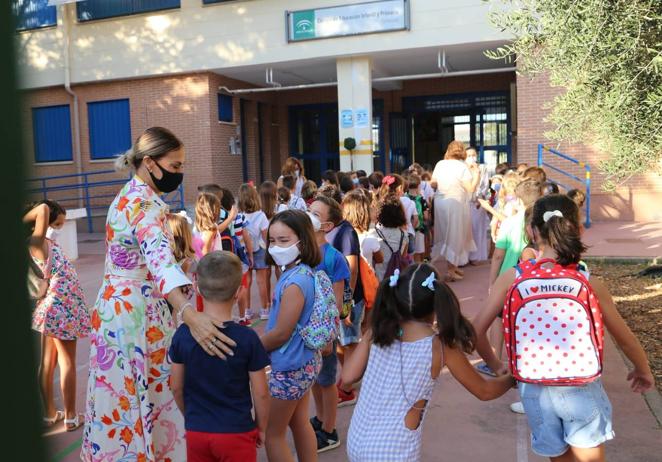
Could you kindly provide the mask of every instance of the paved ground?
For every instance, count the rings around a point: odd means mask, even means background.
[[[530,451],[526,418],[509,412],[508,405],[517,399],[517,393],[514,389],[501,398],[490,402],[480,402],[462,388],[445,369],[440,383],[435,391],[425,425],[423,440],[423,461],[446,461],[534,462],[546,460],[535,455]],[[607,445],[608,460],[615,462],[647,462],[662,461],[662,432],[642,397],[629,391],[625,378],[627,369],[612,341],[607,339],[604,382],[614,408],[614,427],[617,437]],[[586,241],[592,246],[589,253],[593,256],[649,257],[662,256],[662,223],[598,223],[586,232]],[[93,303],[101,281],[104,249],[101,235],[80,235],[79,258],[75,263],[89,304]],[[460,299],[466,316],[472,317],[479,311],[486,298],[485,282],[488,276],[489,266],[467,267],[465,281],[454,283],[453,287]],[[66,433],[58,426],[45,435],[52,461],[79,461],[81,431]],[[84,404],[89,343],[80,340],[77,359],[78,369],[78,403],[82,411]],[[338,415],[338,430],[344,442],[353,407],[339,409]],[[346,461],[344,444],[340,448],[320,456],[320,461]],[[263,451],[258,459],[267,460]],[[254,327],[260,331],[263,326],[258,324]],[[59,396],[56,403],[61,407]]]

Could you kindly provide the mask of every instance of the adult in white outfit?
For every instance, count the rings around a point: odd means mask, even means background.
[[[472,231],[470,205],[470,201],[480,179],[479,170],[477,164],[469,165],[465,163],[467,155],[465,147],[462,142],[455,140],[450,142],[443,159],[437,163],[432,175],[432,180],[437,183],[437,190],[434,199],[434,238],[432,250],[432,258],[442,257],[448,262],[448,278],[452,281],[462,279],[464,273],[458,268],[469,263],[469,254],[476,250]]]

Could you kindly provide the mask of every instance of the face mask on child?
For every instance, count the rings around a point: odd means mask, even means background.
[[[359,185],[359,179],[357,178],[352,178],[352,181],[354,185]]]
[[[300,252],[298,246],[299,240],[297,242],[287,247],[283,247],[272,245],[269,248],[269,253],[277,265],[282,267],[286,266],[291,263],[299,256]]]
[[[311,213],[312,212],[306,212],[309,217],[312,223],[314,231],[317,232],[321,229],[321,222],[318,217]]]
[[[300,177],[300,170],[296,169],[294,173],[295,173],[295,177],[298,178]]]
[[[57,240],[58,237],[60,233],[60,231],[61,230],[50,227],[47,229],[46,236],[47,238],[53,240]]]

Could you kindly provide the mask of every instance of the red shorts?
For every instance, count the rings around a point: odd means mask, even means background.
[[[211,433],[188,431],[186,433],[187,451],[187,462],[234,462],[255,461],[257,457],[257,447],[258,429],[252,431],[243,433]]]

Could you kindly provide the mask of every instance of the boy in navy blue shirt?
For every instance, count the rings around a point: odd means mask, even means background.
[[[185,324],[178,328],[173,338],[169,353],[172,362],[171,385],[177,405],[185,417],[188,462],[227,461],[256,461],[257,448],[262,446],[269,413],[269,394],[265,369],[269,362],[268,356],[257,334],[251,329],[232,322],[232,308],[238,296],[242,277],[241,263],[237,255],[224,251],[215,251],[203,256],[197,267],[198,289],[204,300],[204,311],[225,325],[223,332],[235,342],[234,355],[222,360],[205,352],[198,344]],[[250,412],[255,407],[255,421]]]

